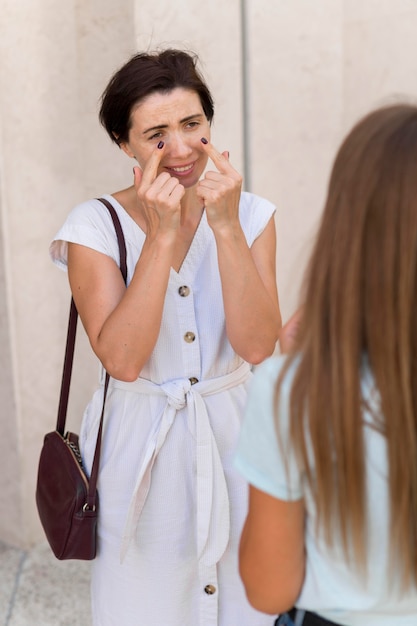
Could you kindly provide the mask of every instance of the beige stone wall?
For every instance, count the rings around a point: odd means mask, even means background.
[[[252,26],[249,32],[249,84],[253,86],[250,93],[251,101],[250,112],[252,188],[255,192],[266,196],[275,202],[278,239],[277,273],[283,319],[287,319],[296,307],[300,282],[314,231],[322,206],[329,166],[339,136],[342,115],[344,62],[343,39],[343,2],[336,0],[270,2],[266,0],[254,0],[248,3],[248,21]]]
[[[34,495],[38,457],[44,432],[54,427],[62,365],[69,301],[69,291],[65,275],[53,267],[48,257],[49,242],[71,207],[86,197],[108,190],[107,180],[119,187],[129,182],[122,160],[101,131],[97,121],[97,99],[109,75],[134,50],[133,3],[121,13],[118,3],[85,1],[60,3],[53,0],[1,0],[0,5],[0,204],[1,223],[0,258],[1,331],[0,422],[2,429],[0,440],[0,489],[5,498],[0,514],[0,539],[22,546],[31,545],[42,536],[36,512]],[[78,427],[82,409],[91,391],[97,368],[84,339],[80,342],[73,385],[71,424]]]
[[[274,201],[277,206],[278,247],[278,280],[284,319],[294,311],[307,255],[322,207],[330,165],[341,138],[356,118],[375,105],[400,98],[417,99],[417,5],[411,0],[233,0],[229,2],[193,0],[70,0],[62,4],[53,0],[0,0],[0,277],[0,464],[0,490],[7,505],[0,510],[0,539],[25,547],[42,538],[34,501],[37,462],[44,432],[54,426],[62,363],[69,299],[66,277],[50,264],[47,252],[49,241],[73,205],[82,200],[130,184],[132,163],[110,143],[97,121],[98,98],[111,73],[138,49],[172,45],[197,50],[203,62],[202,69],[212,89],[217,107],[212,139],[220,150],[230,149],[232,163],[246,175],[246,187]],[[78,428],[81,412],[95,383],[97,367],[84,338],[77,353],[70,417],[72,426]]]
[[[373,107],[387,104],[398,99],[417,102],[417,56],[416,51],[417,3],[413,0],[350,0],[345,3],[344,47],[344,97],[343,128],[349,128],[354,121]]]

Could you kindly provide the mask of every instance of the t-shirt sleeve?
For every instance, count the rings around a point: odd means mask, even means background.
[[[66,270],[68,258],[68,243],[75,243],[86,246],[113,258],[118,263],[119,254],[117,240],[112,223],[110,215],[106,208],[97,200],[90,200],[77,206],[71,211],[63,225],[55,236],[50,246],[49,251],[52,261],[60,268]]]
[[[251,193],[243,192],[241,196],[240,211],[240,217],[242,226],[249,246],[252,246],[253,242],[262,234],[276,210],[276,206],[269,201],[261,197]]]
[[[272,357],[257,368],[250,388],[248,400],[235,458],[235,465],[238,470],[252,486],[279,499],[291,501],[303,498],[303,492],[300,473],[289,439],[289,416],[287,407],[288,387],[287,379],[292,377],[287,375],[282,388],[278,406],[276,411],[274,405],[275,384],[285,357]]]

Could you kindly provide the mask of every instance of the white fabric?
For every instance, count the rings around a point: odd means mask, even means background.
[[[347,564],[341,544],[336,542],[333,550],[329,549],[321,533],[316,533],[316,510],[303,473],[299,470],[294,451],[289,442],[289,417],[288,404],[291,385],[296,367],[296,363],[285,378],[275,420],[274,386],[286,357],[274,357],[259,366],[252,382],[244,421],[241,432],[235,464],[249,482],[257,488],[281,500],[296,500],[304,497],[306,509],[306,573],[302,589],[296,604],[297,608],[313,611],[329,620],[348,626],[417,626],[417,589],[401,596],[398,592],[398,578],[389,563],[389,515],[386,446],[385,438],[373,427],[374,419],[369,411],[364,411],[364,429],[367,469],[367,484],[369,525],[367,546],[368,552],[368,574],[364,580],[354,568]],[[378,415],[378,396],[375,391],[373,378],[365,359],[362,374],[362,394],[374,414]],[[276,428],[282,440],[284,453],[278,442]]]
[[[253,610],[247,602],[238,573],[237,553],[240,533],[246,512],[247,484],[234,469],[232,460],[240,428],[250,374],[248,365],[233,351],[226,334],[221,286],[214,237],[204,214],[180,272],[171,270],[159,337],[154,350],[139,379],[133,383],[112,380],[107,398],[105,427],[98,488],[100,497],[99,553],[92,565],[92,601],[95,626],[233,626],[271,626],[271,617]],[[75,207],[50,247],[52,259],[65,269],[68,240],[88,246],[118,260],[118,245],[108,210],[95,199]],[[259,236],[275,211],[272,204],[251,194],[243,193],[239,217],[249,245]],[[82,451],[87,468],[91,467],[102,398],[100,386],[86,410],[80,435]],[[144,233],[111,196],[105,196],[117,210],[126,239],[129,282],[144,240]],[[189,343],[183,338],[188,331],[194,333],[195,340]],[[207,594],[204,590],[207,585],[215,587],[215,594]],[[179,288],[189,287],[189,294],[181,297]],[[191,377],[200,381],[191,386]]]
[[[208,566],[214,565],[219,561],[225,550],[229,539],[230,515],[227,488],[221,462],[211,428],[203,397],[226,390],[243,383],[250,377],[250,366],[244,362],[240,367],[229,375],[192,385],[188,379],[174,380],[159,386],[144,379],[138,379],[134,384],[113,380],[114,387],[151,395],[165,395],[167,399],[165,410],[145,453],[144,460],[138,476],[131,502],[123,541],[121,559],[123,560],[135,530],[151,484],[151,471],[157,455],[164,443],[175,418],[176,412],[187,406],[196,436],[197,451],[196,466],[196,485],[198,494],[206,493],[206,498],[202,501],[197,497],[197,557]],[[215,528],[215,532],[210,533],[211,528]]]

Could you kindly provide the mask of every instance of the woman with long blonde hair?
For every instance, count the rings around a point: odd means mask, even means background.
[[[345,139],[335,159],[322,220],[305,281],[303,314],[294,346],[289,355],[271,358],[258,368],[253,382],[236,461],[250,485],[250,507],[240,544],[240,571],[251,605],[270,614],[281,614],[276,624],[317,625],[323,624],[411,626],[417,624],[417,107],[407,103],[377,109],[359,122]]]

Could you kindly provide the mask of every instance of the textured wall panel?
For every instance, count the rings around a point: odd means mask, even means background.
[[[339,135],[342,107],[342,80],[343,58],[342,35],[342,2],[334,0],[311,2],[307,0],[283,0],[279,2],[264,0],[248,0],[249,50],[250,120],[251,147],[250,161],[254,191],[271,199],[277,206],[278,250],[277,260],[279,292],[284,321],[297,305],[299,287],[310,245],[322,207],[330,164]]]
[[[212,140],[220,151],[229,150],[231,163],[241,172],[243,171],[242,118],[242,80],[240,1],[231,0],[227,3],[221,0],[213,0],[206,2],[191,0],[179,0],[174,3],[168,0],[159,0],[155,2],[136,0],[135,7],[136,40],[138,49],[148,49],[172,47],[195,51],[199,56],[202,70],[215,101],[215,111]]]
[[[345,103],[344,126],[347,129],[361,116],[372,108],[398,100],[417,101],[417,7],[416,2],[381,2],[381,10],[373,15],[356,7],[356,11],[351,7],[350,18],[345,25],[345,67],[344,80],[345,86],[344,97]],[[347,6],[357,4],[351,0],[347,0]]]

